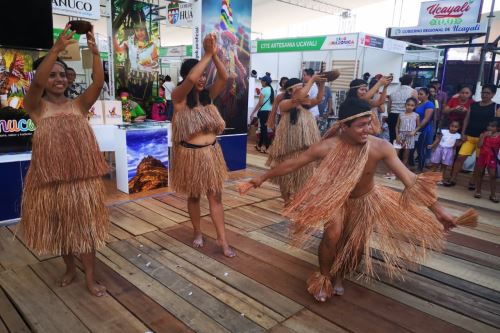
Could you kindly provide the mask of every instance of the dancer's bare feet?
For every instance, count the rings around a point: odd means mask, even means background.
[[[232,258],[236,256],[236,253],[232,247],[231,247],[226,243],[219,240],[217,242],[220,247],[221,247],[223,254],[227,257]]]
[[[76,276],[76,268],[72,267],[74,268],[68,268],[63,276],[60,281],[60,286],[63,287],[67,286],[73,282]]]
[[[93,295],[97,297],[101,297],[105,295],[106,295],[106,287],[102,285],[99,284],[93,280],[87,280],[87,285],[89,292]]]
[[[203,235],[200,233],[195,233],[194,236],[193,242],[192,244],[193,248],[202,248],[204,245]]]
[[[329,274],[327,275],[323,275],[319,272],[315,272],[307,279],[307,291],[314,297],[316,301],[321,302],[325,302],[333,296],[332,285]]]
[[[335,279],[334,288],[333,293],[334,291],[334,295],[336,295],[340,296],[344,294],[343,279],[339,277],[338,277],[336,278]]]
[[[313,294],[313,297],[319,302],[326,302],[326,301],[329,297],[326,291],[322,286],[318,291]]]

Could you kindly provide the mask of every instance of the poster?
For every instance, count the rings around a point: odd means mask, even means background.
[[[128,0],[112,0],[112,23],[114,54],[114,65],[115,85],[116,89],[125,88],[129,90],[131,98],[140,104],[146,109],[146,104],[156,92],[153,88],[157,81],[160,68],[158,59],[160,42],[159,33],[159,6],[138,1]]]
[[[239,134],[247,132],[248,77],[250,61],[250,36],[252,5],[252,1],[244,0],[202,0],[202,13],[201,40],[209,33],[216,32],[219,44],[219,57],[224,64],[229,76],[225,90],[214,102],[221,113],[226,123],[226,134]],[[216,69],[212,63],[207,70],[207,85],[212,84],[216,78]]]
[[[34,75],[32,67],[34,61],[43,54],[39,51],[31,51],[11,49],[0,49],[0,153],[6,153],[27,151],[31,151],[31,140],[35,127],[28,115],[24,110],[24,97],[30,85]]]
[[[103,125],[104,123],[103,105],[103,101],[101,100],[97,100],[91,108],[89,109],[87,117],[90,125]]]
[[[168,186],[168,132],[167,127],[156,127],[152,128],[139,128],[126,131],[127,152],[128,178],[129,193],[135,193],[154,189]]]
[[[123,123],[122,116],[122,102],[120,101],[116,101],[106,100],[108,101],[103,101],[103,111],[104,123],[107,125],[116,125],[121,124]]]

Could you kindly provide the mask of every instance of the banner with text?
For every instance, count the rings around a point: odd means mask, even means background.
[[[93,20],[100,20],[100,0],[52,0],[52,8],[53,14],[58,14],[67,16]]]
[[[421,3],[419,22],[418,26],[412,27],[395,27],[390,29],[390,37],[416,36],[437,35],[447,35],[472,34],[485,33],[487,28],[486,22],[481,23],[480,20],[483,0],[448,0],[446,1],[429,1]]]
[[[334,50],[339,49],[353,49],[357,47],[357,34],[343,34],[341,35],[335,35],[312,37],[310,37],[264,40],[257,40],[252,45],[252,53],[258,53],[290,52],[305,51]]]

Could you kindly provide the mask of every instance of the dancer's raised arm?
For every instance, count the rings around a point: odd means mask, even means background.
[[[205,52],[200,60],[183,80],[182,83],[175,88],[172,93],[172,100],[175,105],[184,101],[185,101],[187,96],[198,81],[204,74],[209,64],[212,59],[213,53],[214,47],[215,49],[214,43],[216,43],[215,37],[211,33],[204,38],[203,45]]]
[[[40,105],[45,86],[51,74],[52,67],[58,58],[58,54],[66,49],[67,46],[77,42],[76,40],[72,38],[76,31],[70,31],[70,27],[69,23],[61,33],[56,41],[36,70],[36,73],[24,100],[25,110],[29,113],[39,112],[41,109]]]

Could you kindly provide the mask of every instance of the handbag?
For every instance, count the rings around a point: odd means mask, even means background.
[[[250,126],[254,126],[258,127],[258,117],[256,116],[254,116],[251,121],[250,124]],[[270,96],[261,106],[257,111],[257,113],[261,110],[264,105],[270,100]]]

